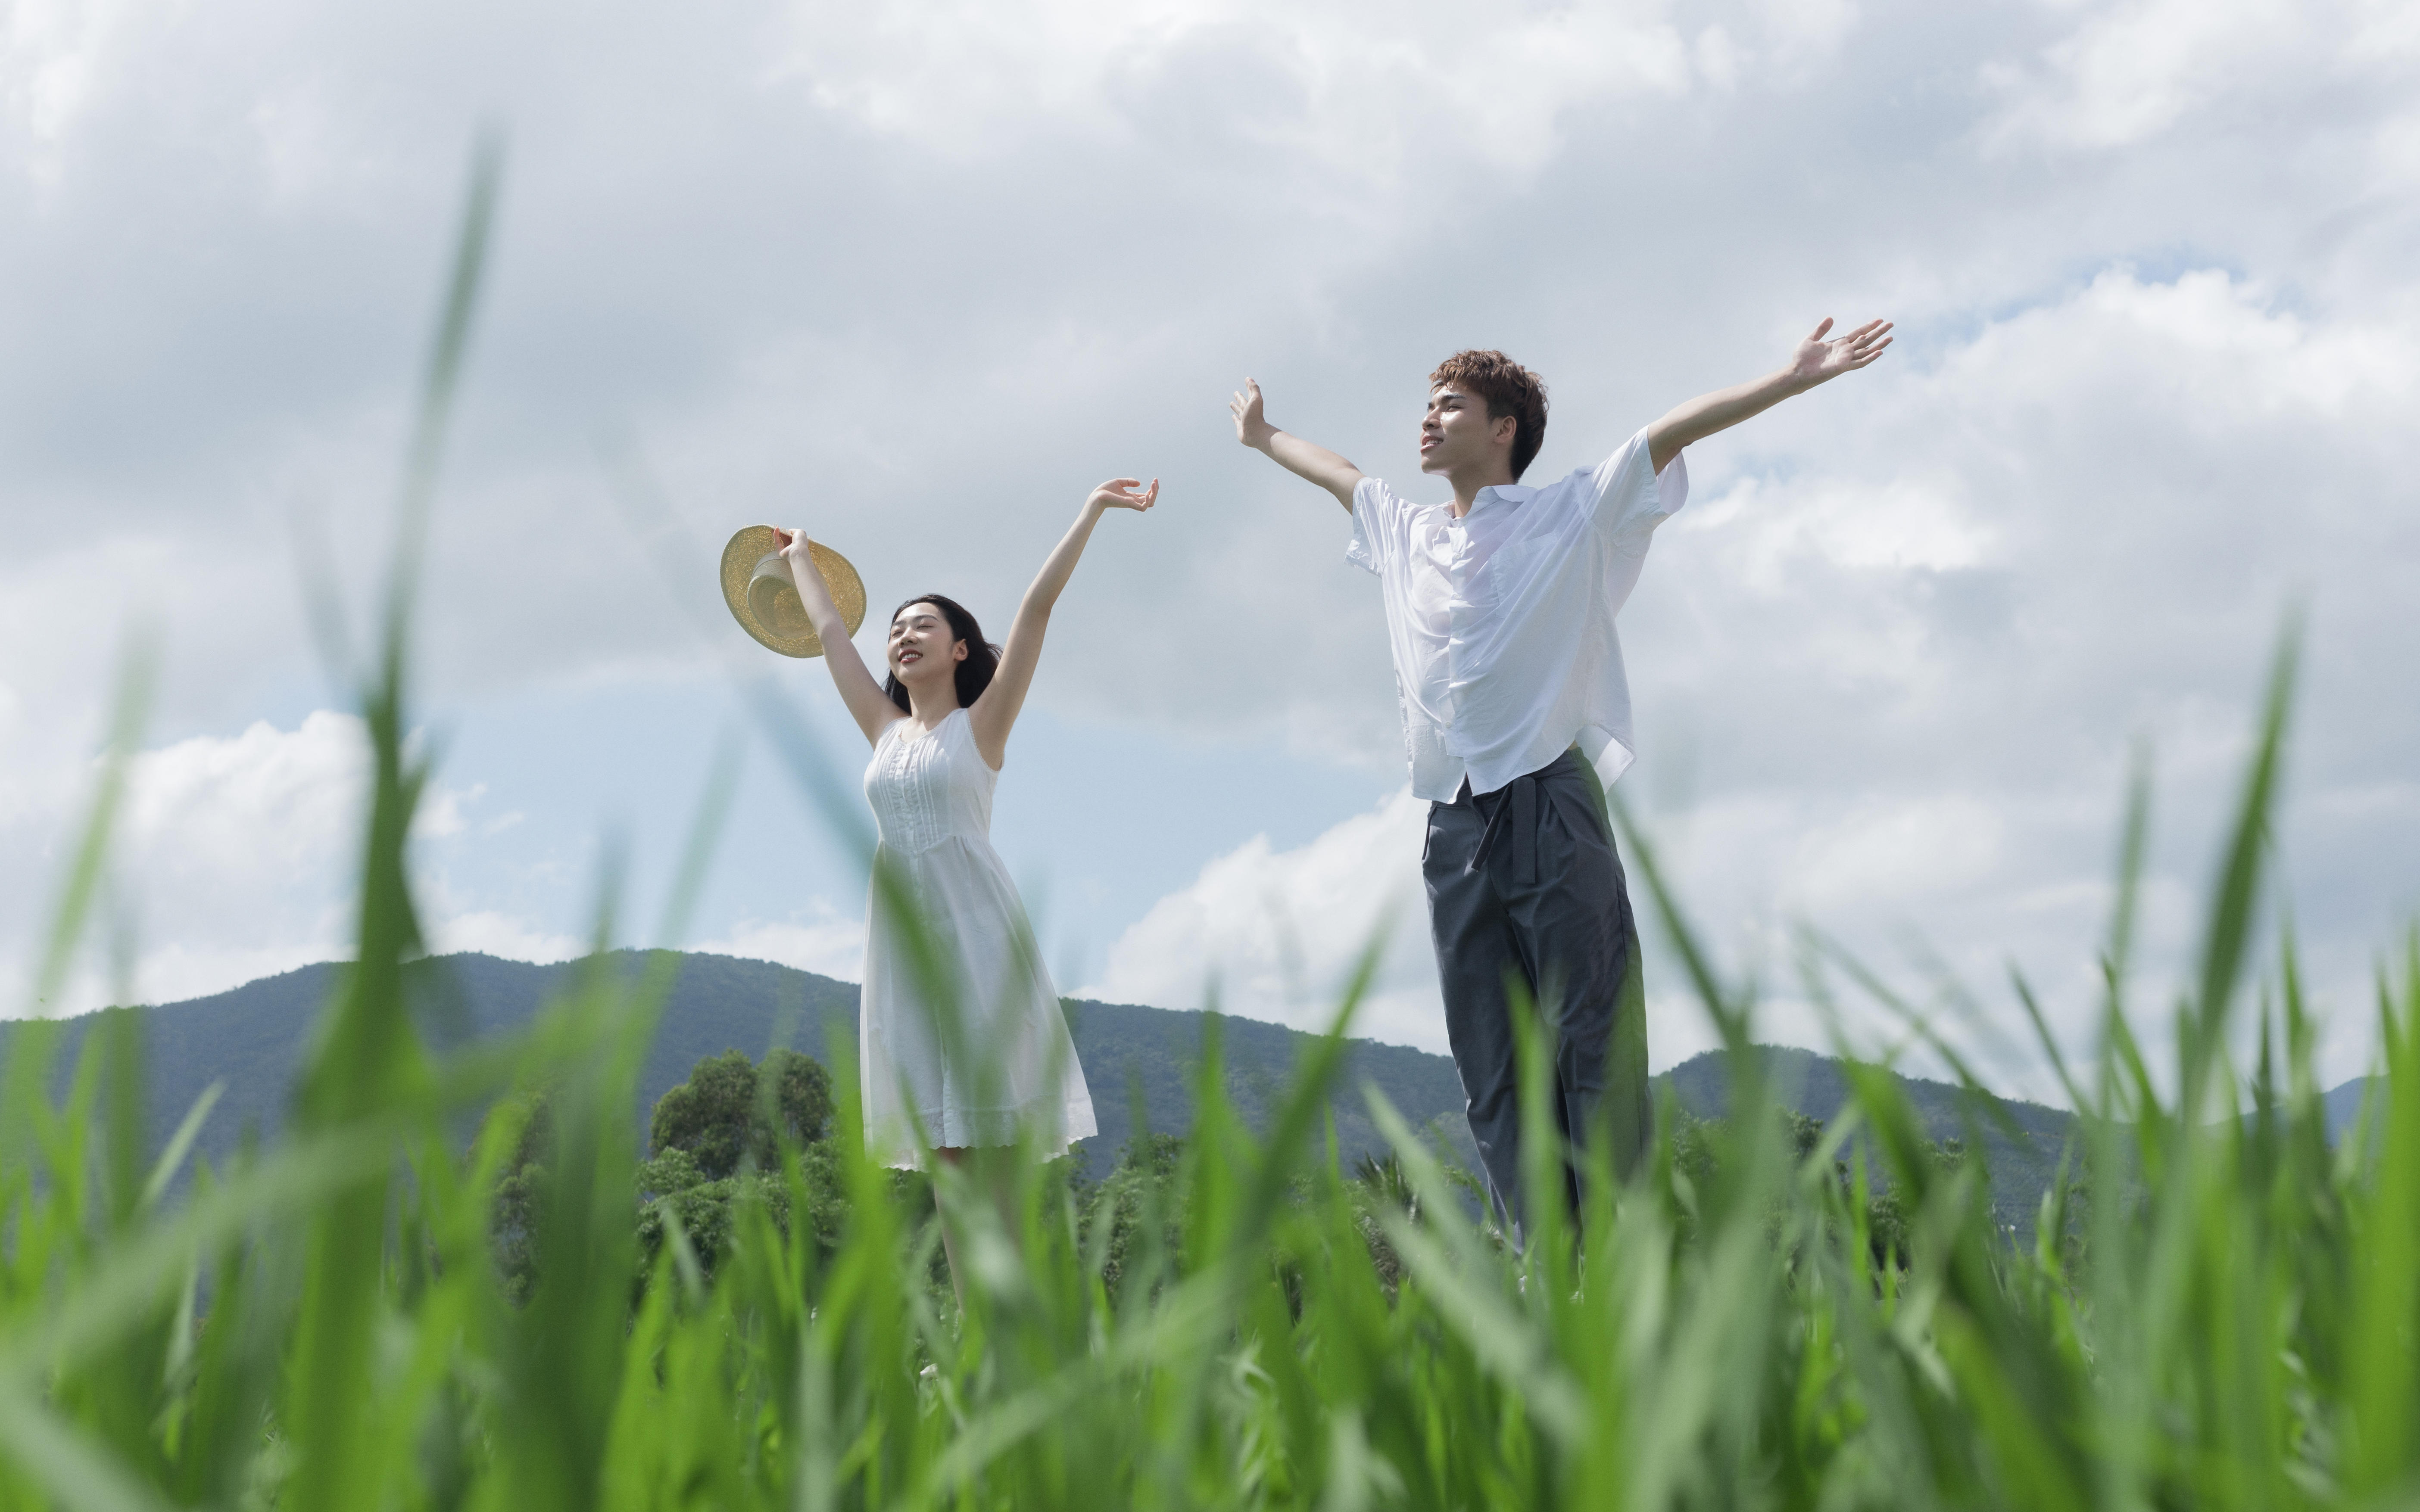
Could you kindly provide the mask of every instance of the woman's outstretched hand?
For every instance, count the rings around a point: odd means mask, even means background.
[[[1094,490],[1086,501],[1089,508],[1099,509],[1112,507],[1146,511],[1153,507],[1159,490],[1158,479],[1151,480],[1147,489],[1138,478],[1126,477],[1110,479]]]
[[[803,530],[788,530],[774,526],[773,530],[778,552],[785,557],[794,559],[808,552],[810,543]]]

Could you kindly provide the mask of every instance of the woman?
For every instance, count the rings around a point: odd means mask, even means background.
[[[987,645],[974,618],[951,599],[933,594],[908,600],[893,616],[888,639],[889,679],[878,687],[856,651],[800,532],[779,532],[783,553],[842,699],[875,748],[864,784],[878,827],[861,1000],[861,1071],[869,1149],[891,1165],[916,1167],[922,1144],[954,1165],[975,1150],[1015,1145],[1028,1129],[1048,1156],[1097,1131],[1088,1092],[1053,987],[1013,884],[987,836],[992,794],[1011,731],[1033,676],[1050,613],[1105,509],[1151,509],[1159,486],[1120,477],[1096,487],[1026,593],[1003,649]]]

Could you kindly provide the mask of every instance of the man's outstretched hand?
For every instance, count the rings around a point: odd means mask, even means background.
[[[1245,390],[1233,394],[1230,407],[1239,442],[1254,449],[1266,451],[1275,428],[1264,418],[1263,394],[1256,380],[1247,378]]]
[[[1875,319],[1840,337],[1827,341],[1823,338],[1835,323],[1828,316],[1794,350],[1787,372],[1802,388],[1814,386],[1844,373],[1871,364],[1891,343],[1892,322]]]
[[[1354,492],[1363,476],[1349,459],[1278,429],[1265,419],[1262,392],[1256,381],[1247,377],[1245,389],[1232,395],[1230,409],[1239,442],[1265,454],[1292,472],[1327,490],[1349,512],[1352,508]]]

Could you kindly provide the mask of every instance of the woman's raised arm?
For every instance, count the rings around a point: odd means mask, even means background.
[[[877,740],[884,727],[904,716],[866,667],[849,637],[847,627],[819,571],[814,566],[805,532],[775,530],[781,551],[788,564],[803,608],[823,646],[823,659],[846,707],[870,743]]]
[[[1146,511],[1155,504],[1160,485],[1155,478],[1146,489],[1138,478],[1115,478],[1098,486],[1087,499],[1076,521],[1047,560],[1025,594],[1006,640],[994,679],[970,710],[969,717],[979,753],[996,770],[1003,764],[1006,742],[1030,687],[1052,610],[1083,551],[1094,525],[1107,508]]]

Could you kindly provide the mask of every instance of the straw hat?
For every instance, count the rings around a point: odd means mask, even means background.
[[[824,648],[799,600],[788,562],[782,557],[774,527],[759,525],[740,529],[726,545],[721,563],[721,586],[727,605],[744,630],[758,642],[783,655],[802,658],[822,656]],[[829,589],[849,634],[853,636],[863,621],[866,608],[865,591],[857,570],[846,559],[820,543],[810,542],[810,555]]]

